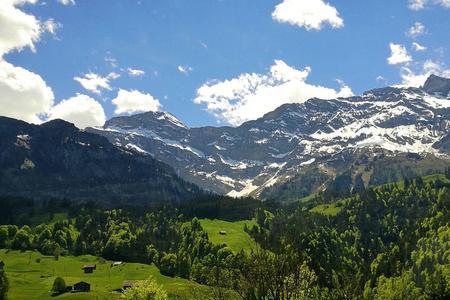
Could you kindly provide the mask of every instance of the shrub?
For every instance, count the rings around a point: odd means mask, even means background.
[[[59,277],[57,277],[54,281],[52,289],[52,292],[59,294],[64,293],[66,290],[66,284],[63,278]]]

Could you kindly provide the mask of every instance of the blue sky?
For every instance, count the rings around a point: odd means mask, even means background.
[[[430,73],[448,74],[450,18],[450,2],[443,0],[395,0],[335,0],[331,1],[313,0],[258,1],[250,0],[197,0],[193,1],[169,0],[66,0],[66,6],[55,0],[4,0],[15,9],[35,18],[43,29],[47,20],[51,27],[41,31],[33,42],[19,42],[2,52],[10,75],[19,67],[39,76],[53,93],[53,103],[47,106],[47,111],[64,99],[70,99],[79,94],[86,98],[78,106],[94,100],[100,104],[107,118],[115,116],[118,106],[113,103],[122,89],[122,97],[115,102],[122,105],[121,114],[133,113],[146,109],[160,109],[172,113],[189,126],[239,124],[249,119],[257,117],[286,102],[302,102],[308,96],[331,97],[338,95],[357,94],[376,87],[399,84],[415,85]],[[335,9],[335,16],[317,14],[320,28],[312,28],[302,17],[302,12],[309,1]],[[19,88],[10,88],[2,94],[0,74],[0,114],[30,120],[13,110],[2,113]],[[83,78],[89,73],[108,79],[107,88],[86,89],[74,77]],[[67,106],[48,112],[31,111],[41,120],[61,115],[71,119]],[[273,15],[277,5],[290,5],[291,14],[281,6],[277,18]],[[129,68],[144,71],[143,75],[129,76]],[[134,96],[138,99],[131,102],[124,98]],[[3,21],[11,24],[14,20],[9,17]],[[258,92],[246,86],[257,86]],[[147,95],[142,97],[131,91]],[[2,42],[2,34],[0,29],[0,46]],[[31,43],[36,51],[30,50]]]

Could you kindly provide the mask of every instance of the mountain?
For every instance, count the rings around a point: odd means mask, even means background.
[[[0,196],[18,196],[36,199],[65,198],[72,200],[97,200],[110,203],[132,201],[139,203],[144,203],[152,201],[179,201],[192,198],[199,193],[199,188],[180,179],[168,165],[156,161],[149,156],[142,155],[133,149],[127,150],[119,149],[111,144],[106,138],[80,130],[70,123],[60,120],[55,120],[39,125],[34,125],[10,118],[0,117]]]
[[[447,96],[450,90],[450,80],[432,75],[421,88],[386,87],[369,91],[359,96],[326,100],[314,98],[302,103],[286,104],[256,120],[247,122],[237,127],[211,127],[189,128],[172,115],[164,112],[149,112],[132,116],[124,116],[111,119],[101,128],[91,128],[87,131],[105,136],[118,147],[137,150],[172,166],[180,176],[206,189],[219,193],[237,196],[249,194],[270,197],[269,190],[286,188],[286,184],[295,182],[296,188],[305,191],[295,196],[301,196],[324,187],[325,183],[338,179],[345,174],[353,184],[362,180],[366,185],[373,182],[382,183],[407,175],[429,173],[440,169],[449,159],[450,100]]]
[[[450,92],[450,79],[440,77],[433,75],[431,75],[426,81],[423,87],[423,90],[430,94],[436,94],[444,97],[449,96]]]

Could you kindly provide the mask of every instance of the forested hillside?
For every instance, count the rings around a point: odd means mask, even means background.
[[[13,224],[0,226],[0,247],[22,250],[34,249],[53,256],[92,254],[108,259],[147,263],[154,263],[164,275],[181,277],[212,287],[210,299],[228,299],[223,290],[233,290],[244,299],[450,299],[450,170],[446,169],[446,174],[410,180],[363,190],[351,197],[336,199],[320,195],[312,198],[309,202],[286,206],[257,202],[250,199],[239,200],[216,197],[198,204],[199,210],[195,209],[197,201],[178,207],[170,206],[148,207],[145,211],[130,208],[107,210],[87,205],[67,210],[69,214],[65,219],[45,224],[17,226]],[[224,244],[213,244],[197,217],[233,219],[230,211],[243,211],[233,220],[255,218],[256,225],[244,229],[256,242],[251,251],[234,252]],[[320,209],[331,205],[336,209],[332,215]],[[223,298],[214,298],[218,293]]]
[[[84,201],[94,200],[98,202],[143,204],[151,202],[166,201],[179,201],[188,200],[203,193],[198,187],[179,178],[169,166],[139,153],[136,149],[125,150],[116,148],[103,137],[82,131],[70,123],[60,120],[53,120],[40,125],[36,125],[5,117],[0,117],[0,196],[14,196],[32,199],[66,199]]]

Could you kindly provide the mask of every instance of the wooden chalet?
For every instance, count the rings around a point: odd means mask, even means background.
[[[83,271],[84,269],[84,273],[93,273],[94,270],[96,270],[96,264],[92,264],[94,265],[84,265],[82,268]]]

